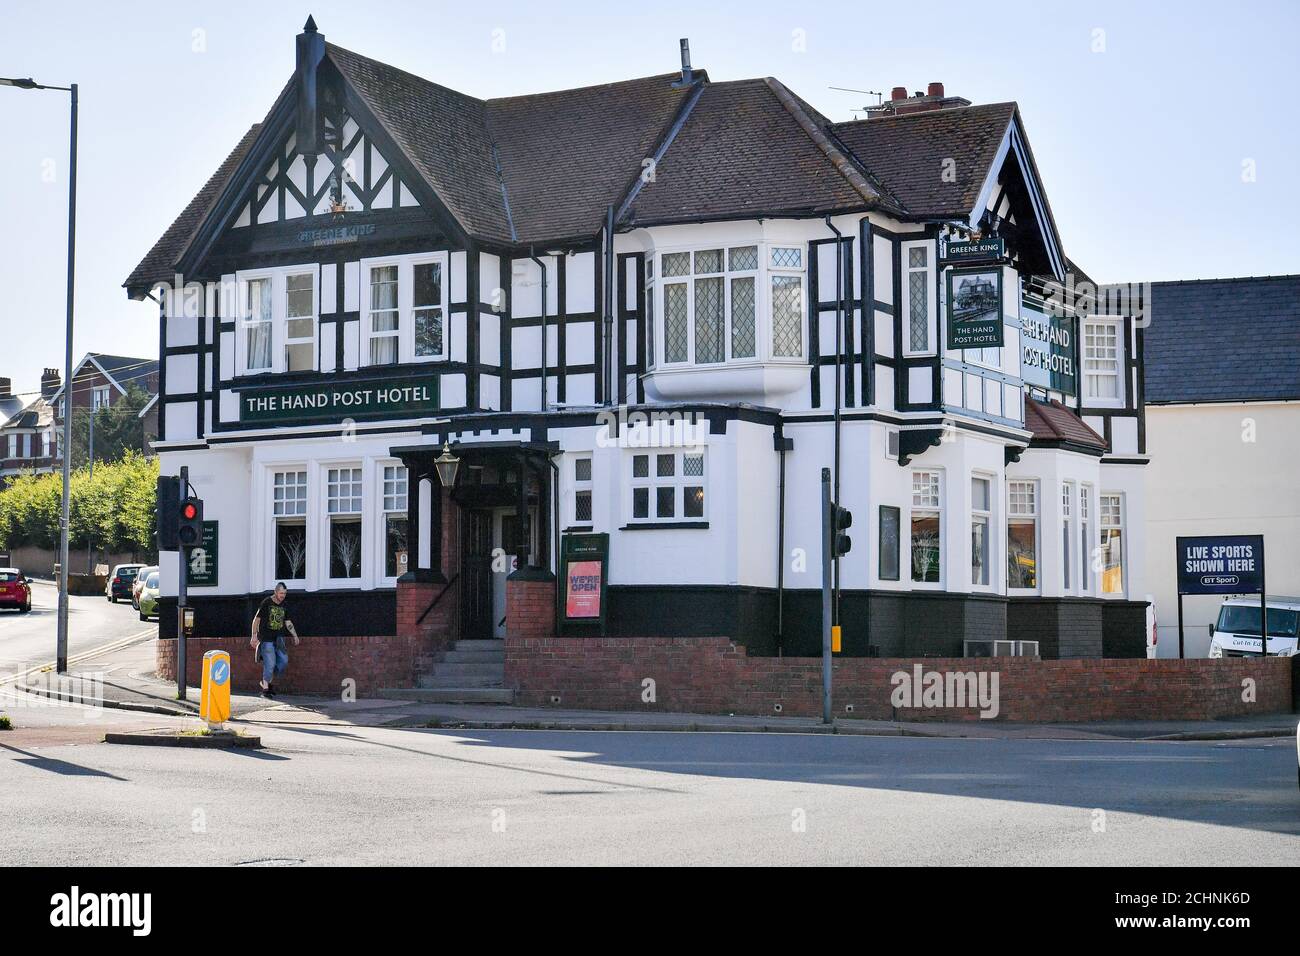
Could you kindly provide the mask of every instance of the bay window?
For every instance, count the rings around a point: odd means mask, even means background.
[[[319,269],[315,264],[238,273],[237,321],[240,329],[236,339],[237,363],[239,374],[248,374],[313,371],[316,367],[316,334],[318,315],[317,281]]]
[[[368,365],[383,365],[441,359],[447,356],[447,326],[448,298],[446,253],[364,260],[362,264],[363,291],[362,298],[363,311],[361,324],[363,362]]]
[[[1122,496],[1118,494],[1102,494],[1100,498],[1100,545],[1101,589],[1104,594],[1124,594],[1123,541],[1123,509]]]
[[[361,467],[341,467],[327,469],[326,512],[329,545],[328,560],[328,578],[339,580],[361,578],[363,481]]]
[[[990,556],[991,552],[990,533],[991,511],[991,491],[992,481],[989,477],[972,477],[971,486],[971,582],[973,586],[988,586],[990,582]]]
[[[1038,515],[1036,482],[1031,480],[1008,481],[1007,541],[1008,589],[1030,590],[1038,587],[1037,562],[1037,533]]]
[[[934,284],[929,242],[903,245],[904,268],[903,285],[904,355],[931,354],[934,350],[931,333],[934,304],[932,292]]]
[[[1081,550],[1079,570],[1080,582],[1080,591],[1087,593],[1091,587],[1091,540],[1089,536],[1090,524],[1090,486],[1081,484],[1079,496],[1079,513]]]
[[[681,451],[667,450],[633,454],[632,458],[631,493],[631,516],[633,521],[701,521],[705,519],[705,452],[701,449]]]
[[[394,579],[407,572],[409,565],[409,544],[407,510],[408,506],[408,472],[406,466],[385,464],[382,468],[382,507],[384,527],[384,578]]]
[[[654,255],[646,259],[647,299],[647,367],[685,365],[712,365],[763,360],[801,360],[804,355],[805,296],[804,247],[754,244],[659,253],[657,277]]]
[[[911,520],[911,553],[912,581],[918,583],[941,583],[941,481],[939,472],[929,471],[914,471],[913,478]]]
[[[302,581],[306,579],[307,556],[307,471],[289,471],[273,472],[272,518],[274,523],[274,568],[277,581]]]

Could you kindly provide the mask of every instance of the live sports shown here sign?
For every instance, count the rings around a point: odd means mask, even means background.
[[[608,533],[565,534],[562,549],[562,578],[563,594],[562,623],[578,626],[579,631],[586,632],[580,625],[595,625],[603,632],[607,609],[606,605],[608,568]]]
[[[1262,535],[1214,536],[1177,537],[1176,541],[1177,555],[1177,581],[1179,594],[1262,594],[1264,590],[1264,541]]]

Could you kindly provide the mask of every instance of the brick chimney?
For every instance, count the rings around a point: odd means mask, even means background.
[[[961,97],[946,96],[943,82],[930,82],[925,92],[918,91],[909,96],[906,86],[893,86],[888,102],[868,110],[868,118],[876,118],[967,106],[971,105],[970,101]]]
[[[57,391],[61,384],[61,376],[57,369],[49,368],[44,368],[41,378],[41,393],[42,397],[47,399]]]

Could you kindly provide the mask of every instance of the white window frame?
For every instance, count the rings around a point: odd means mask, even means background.
[[[1092,569],[1093,550],[1090,538],[1090,530],[1096,530],[1096,526],[1093,522],[1094,503],[1092,497],[1092,485],[1080,482],[1078,500],[1079,522],[1080,560],[1079,593],[1085,595],[1091,593],[1093,576]]]
[[[371,576],[367,575],[368,548],[366,544],[367,502],[371,499],[370,484],[366,476],[367,470],[363,461],[347,460],[322,462],[319,466],[320,496],[320,512],[317,523],[320,545],[316,550],[319,563],[319,579],[324,587],[345,588],[361,588]],[[356,577],[336,578],[331,576],[332,541],[331,528],[332,520],[336,517],[347,518],[356,517],[362,523],[358,540],[358,573]],[[360,507],[354,511],[331,511],[330,471],[355,471],[361,476]],[[349,484],[354,480],[349,475]]]
[[[572,455],[569,473],[571,492],[567,502],[569,526],[594,526],[594,460],[594,456],[590,451]],[[590,496],[590,518],[580,519],[577,514],[577,498],[580,493],[585,493]],[[578,475],[578,466],[580,461],[586,461],[588,465],[588,479],[581,479]]]
[[[107,385],[97,386],[92,389],[92,412],[96,412],[102,408],[110,407],[111,399],[111,386]]]
[[[971,476],[970,522],[972,530],[978,519],[984,524],[987,547],[987,582],[982,583],[975,581],[973,555],[971,562],[971,588],[976,591],[993,591],[998,583],[997,540],[995,518],[996,511],[995,507],[997,483],[995,475],[975,471]],[[981,509],[975,506],[974,481],[983,481],[988,485],[987,508]]]
[[[944,501],[946,490],[943,470],[934,468],[918,468],[911,471],[911,487],[909,491],[908,519],[906,529],[908,538],[907,549],[908,584],[914,589],[944,589],[947,582],[947,573],[945,557],[946,543],[946,527]],[[934,515],[938,519],[939,535],[937,551],[939,557],[938,580],[933,582],[919,581],[914,577],[915,569],[913,526],[916,516]],[[920,475],[934,476],[933,504],[925,501],[918,503],[917,482]]]
[[[372,332],[370,295],[371,273],[376,268],[396,266],[398,276],[398,343],[397,364],[425,363],[446,360],[449,352],[450,325],[449,293],[450,277],[450,257],[446,251],[361,259],[359,292],[360,318],[360,347],[359,364],[363,367],[377,367],[371,360],[371,339],[387,337],[385,333],[376,335]],[[440,303],[420,308],[440,308],[442,315],[442,339],[440,352],[418,357],[415,352],[414,267],[426,264],[438,264],[441,270]]]
[[[1128,536],[1126,524],[1126,503],[1124,493],[1115,491],[1102,491],[1098,497],[1098,525],[1097,552],[1100,558],[1102,536],[1107,530],[1117,529],[1120,533],[1120,551],[1121,589],[1117,592],[1104,590],[1104,567],[1098,575],[1098,592],[1102,598],[1121,600],[1127,596],[1129,585]],[[1115,499],[1118,504],[1118,522],[1108,520],[1106,499]]]
[[[627,492],[625,502],[627,519],[625,523],[632,525],[696,523],[709,521],[710,491],[709,485],[710,467],[706,447],[699,446],[683,448],[663,447],[649,447],[630,449],[627,454]],[[704,497],[702,514],[698,516],[686,516],[685,488],[702,486]],[[674,515],[658,517],[658,488],[673,488]],[[703,459],[703,475],[685,476],[685,458],[699,456]],[[635,491],[641,488],[647,489],[647,516],[635,516]],[[674,470],[671,476],[658,476],[658,456],[673,456]],[[638,477],[635,473],[635,461],[638,456],[647,456],[647,475]]]
[[[268,546],[267,587],[273,586],[279,579],[276,574],[278,541],[278,527],[280,519],[301,520],[305,535],[305,553],[300,577],[283,579],[286,583],[307,586],[311,572],[311,550],[313,538],[311,531],[311,482],[310,471],[306,463],[276,463],[267,467],[267,500],[269,504],[270,534]],[[301,498],[295,493],[291,499],[287,493],[282,497],[283,509],[276,499],[277,478],[281,475],[302,475],[302,481],[284,482],[284,488],[303,488],[303,494]],[[292,500],[293,508],[287,507]],[[302,509],[297,508],[300,500]]]
[[[379,586],[394,586],[403,572],[390,576],[387,572],[387,526],[389,517],[395,515],[407,520],[409,513],[409,503],[412,492],[411,476],[408,468],[398,459],[378,459],[374,465],[374,478],[379,519],[375,523],[376,530],[375,551],[377,562],[374,577]],[[414,556],[412,548],[412,531],[408,519],[407,536],[407,571],[414,570]],[[389,478],[388,469],[398,469],[401,474]],[[365,507],[364,488],[363,484],[363,524]],[[418,495],[418,487],[413,491]]]
[[[903,357],[933,356],[937,354],[939,336],[936,323],[937,307],[937,288],[935,274],[936,243],[932,239],[900,243],[901,271],[902,341],[898,344]],[[911,305],[910,278],[914,272],[925,272],[927,340],[925,349],[913,349],[911,345]],[[910,250],[923,247],[926,251],[926,266],[919,268],[910,266]]]
[[[1077,573],[1072,573],[1076,568],[1076,557],[1075,546],[1077,523],[1075,515],[1076,500],[1076,482],[1072,480],[1064,480],[1061,485],[1060,503],[1061,511],[1061,525],[1062,539],[1060,553],[1062,560],[1060,575],[1063,593],[1068,594],[1077,593],[1079,588]]]
[[[1083,340],[1081,349],[1083,402],[1083,407],[1116,408],[1126,407],[1126,377],[1125,366],[1126,344],[1124,337],[1122,320],[1096,316],[1090,316],[1083,319]],[[1091,357],[1089,353],[1095,347],[1091,341],[1094,329],[1104,330],[1107,337],[1113,333],[1115,346],[1113,373],[1106,371],[1103,363],[1109,363],[1111,359]],[[1116,396],[1107,397],[1093,394],[1093,385],[1095,380],[1114,376]]]
[[[296,374],[305,374],[319,370],[319,351],[315,344],[319,336],[320,296],[320,268],[316,262],[272,268],[240,271],[236,274],[235,305],[236,325],[235,346],[237,375],[279,374],[286,371],[286,345],[308,341],[300,336],[290,341],[287,336],[287,278],[291,275],[311,274],[312,278],[312,325],[313,361],[310,369],[300,371]],[[248,285],[255,280],[268,280],[271,284],[271,314],[269,320],[271,328],[270,366],[251,368],[248,363],[248,330],[255,323],[249,322]]]
[[[654,340],[647,342],[647,368],[654,370],[700,368],[704,369],[765,364],[806,364],[808,352],[808,248],[806,243],[753,240],[683,245],[663,246],[647,257],[646,280],[648,333]],[[723,357],[721,361],[697,362],[695,352],[695,280],[713,277],[722,279],[724,300]],[[796,356],[775,356],[774,340],[772,281],[777,275],[800,278],[800,353]],[[737,357],[733,355],[732,280],[750,277],[754,280],[755,336],[754,355]],[[664,303],[667,287],[685,285],[687,298],[687,355],[685,360],[668,362],[665,348],[667,311]],[[691,269],[685,275],[665,276],[662,258],[681,253],[688,254]],[[697,253],[719,251],[722,257],[722,272],[697,273],[695,262]],[[757,261],[753,270],[732,270],[731,252],[754,247]],[[800,268],[772,265],[774,249],[798,249],[800,256]]]
[[[1007,479],[1005,495],[1006,532],[1003,559],[1009,557],[1011,538],[1009,527],[1013,520],[1032,519],[1034,527],[1035,586],[1031,588],[1021,588],[1013,586],[1011,576],[1007,574],[1007,594],[1028,595],[1041,593],[1043,585],[1043,511],[1041,493],[1042,483],[1038,478],[1017,477]],[[1025,511],[1015,506],[1013,497],[1019,485],[1029,485],[1032,490],[1033,506],[1030,511]]]

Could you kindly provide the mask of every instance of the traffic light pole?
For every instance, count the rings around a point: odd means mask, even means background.
[[[833,543],[831,485],[830,469],[824,467],[821,472],[822,504],[822,645],[823,724],[832,723],[832,643]]]
[[[184,543],[178,543],[177,549],[178,561],[178,582],[176,650],[177,699],[183,701],[187,698],[186,675],[186,655],[185,610],[187,602],[187,551]],[[188,478],[188,466],[181,466],[180,471],[180,497],[182,501],[187,497],[189,485]]]

